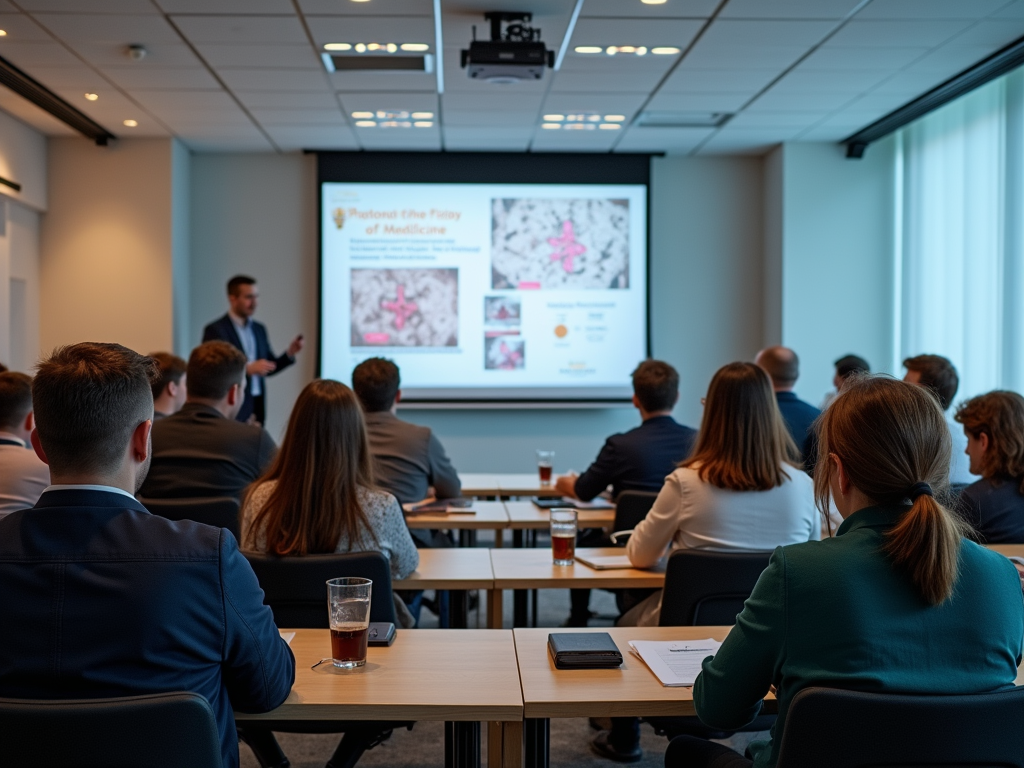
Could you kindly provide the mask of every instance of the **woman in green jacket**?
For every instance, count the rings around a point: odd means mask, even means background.
[[[693,691],[697,715],[712,728],[737,729],[753,720],[771,686],[775,687],[780,711],[769,741],[750,744],[754,767],[775,766],[789,703],[803,687],[818,686],[876,692],[968,694],[1013,687],[1024,639],[1024,606],[1018,574],[1008,559],[964,538],[967,527],[933,498],[946,487],[951,453],[950,435],[940,407],[930,391],[887,377],[864,377],[847,385],[817,424],[820,452],[815,474],[815,494],[819,509],[826,514],[831,498],[845,520],[834,538],[778,548],[716,657],[706,659]],[[682,736],[672,742],[666,754],[666,766],[748,767],[752,762],[718,744]]]

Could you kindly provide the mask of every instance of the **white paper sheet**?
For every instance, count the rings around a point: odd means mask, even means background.
[[[716,654],[722,643],[710,638],[705,640],[685,641],[628,641],[633,652],[645,663],[658,678],[665,687],[687,687],[693,685],[697,676],[701,672],[703,659]]]

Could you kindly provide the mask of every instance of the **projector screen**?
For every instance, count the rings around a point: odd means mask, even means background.
[[[349,382],[354,366],[368,357],[387,357],[400,366],[405,403],[619,401],[631,397],[630,373],[647,355],[647,184],[321,182],[321,375]]]

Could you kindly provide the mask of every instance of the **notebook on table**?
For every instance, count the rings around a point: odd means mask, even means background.
[[[403,505],[403,509],[407,515],[426,514],[475,514],[472,504],[473,500],[466,498],[429,500],[424,502]]]
[[[622,663],[623,657],[609,633],[566,633],[550,633],[548,639],[548,648],[557,669],[607,669],[618,668]]]
[[[580,554],[580,550],[577,550],[574,557],[576,561],[594,570],[606,570],[629,569],[634,568],[627,555],[600,555]]]

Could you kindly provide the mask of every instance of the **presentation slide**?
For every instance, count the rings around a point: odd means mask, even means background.
[[[369,357],[391,358],[400,368],[404,400],[567,400],[622,399],[631,396],[630,373],[647,353],[647,189],[645,185],[326,183],[321,184],[322,241],[321,262],[321,375],[347,382],[355,365]]]

